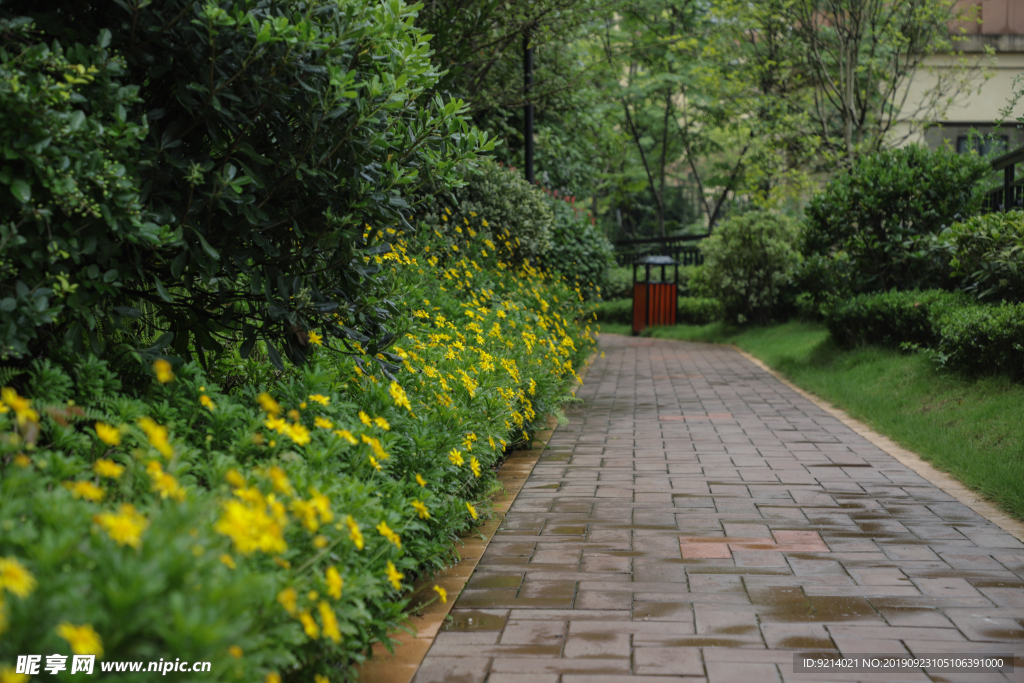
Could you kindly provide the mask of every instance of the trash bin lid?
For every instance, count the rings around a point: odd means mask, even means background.
[[[648,255],[638,258],[634,263],[637,265],[652,265],[656,266],[669,265],[678,265],[678,262],[671,257],[667,256],[658,256]]]

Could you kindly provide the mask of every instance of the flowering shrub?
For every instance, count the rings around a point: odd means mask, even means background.
[[[341,681],[347,667],[402,620],[402,591],[418,576],[453,560],[451,540],[483,514],[486,495],[495,487],[494,469],[506,447],[526,436],[533,421],[553,410],[591,342],[589,329],[579,329],[583,297],[563,284],[544,281],[532,270],[515,272],[497,257],[500,250],[514,250],[506,233],[483,233],[482,221],[439,240],[432,231],[404,238],[391,231],[393,251],[373,258],[414,313],[408,328],[392,347],[397,363],[365,363],[353,339],[353,355],[327,352],[335,338],[311,333],[313,364],[289,370],[268,386],[245,385],[229,394],[195,364],[154,363],[152,384],[141,398],[124,395],[107,365],[89,358],[63,364],[39,360],[0,395],[0,679],[8,681],[17,654],[97,654],[100,661],[170,659],[214,662],[209,681]],[[123,681],[147,681],[146,674],[123,673]],[[53,680],[72,680],[69,670]]]

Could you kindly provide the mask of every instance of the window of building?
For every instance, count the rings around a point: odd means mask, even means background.
[[[957,136],[956,150],[960,154],[964,154],[972,150],[984,156],[994,152],[997,154],[1005,153],[1008,149],[1009,143],[1009,136],[1005,135],[968,136]]]

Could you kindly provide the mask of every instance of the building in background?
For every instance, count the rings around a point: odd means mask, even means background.
[[[1013,149],[1024,146],[1024,127],[1018,127],[1017,117],[1024,115],[1024,99],[1018,102],[1001,127],[995,125],[1013,95],[1015,78],[1024,76],[1024,0],[960,0],[957,6],[973,14],[975,19],[950,27],[965,37],[956,44],[969,63],[976,67],[970,74],[970,82],[939,119],[909,139],[922,140],[932,148],[948,144],[961,153],[974,149],[983,153]],[[956,58],[948,56],[935,56],[926,61],[926,65],[935,71],[920,73],[911,84],[909,101],[914,102],[914,90],[934,83]],[[969,134],[972,129],[987,137],[979,139]],[[1023,79],[1018,87],[1024,88]]]

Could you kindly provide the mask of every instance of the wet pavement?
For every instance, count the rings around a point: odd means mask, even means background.
[[[413,683],[616,683],[630,680],[758,683],[776,681],[1024,681],[1024,544],[905,466],[731,348],[605,335],[599,340],[606,357],[595,360],[578,395],[584,402],[567,406],[568,425],[560,426],[499,528],[417,672]],[[920,668],[911,671],[794,673],[794,655],[1015,655],[1014,672],[952,673]]]

